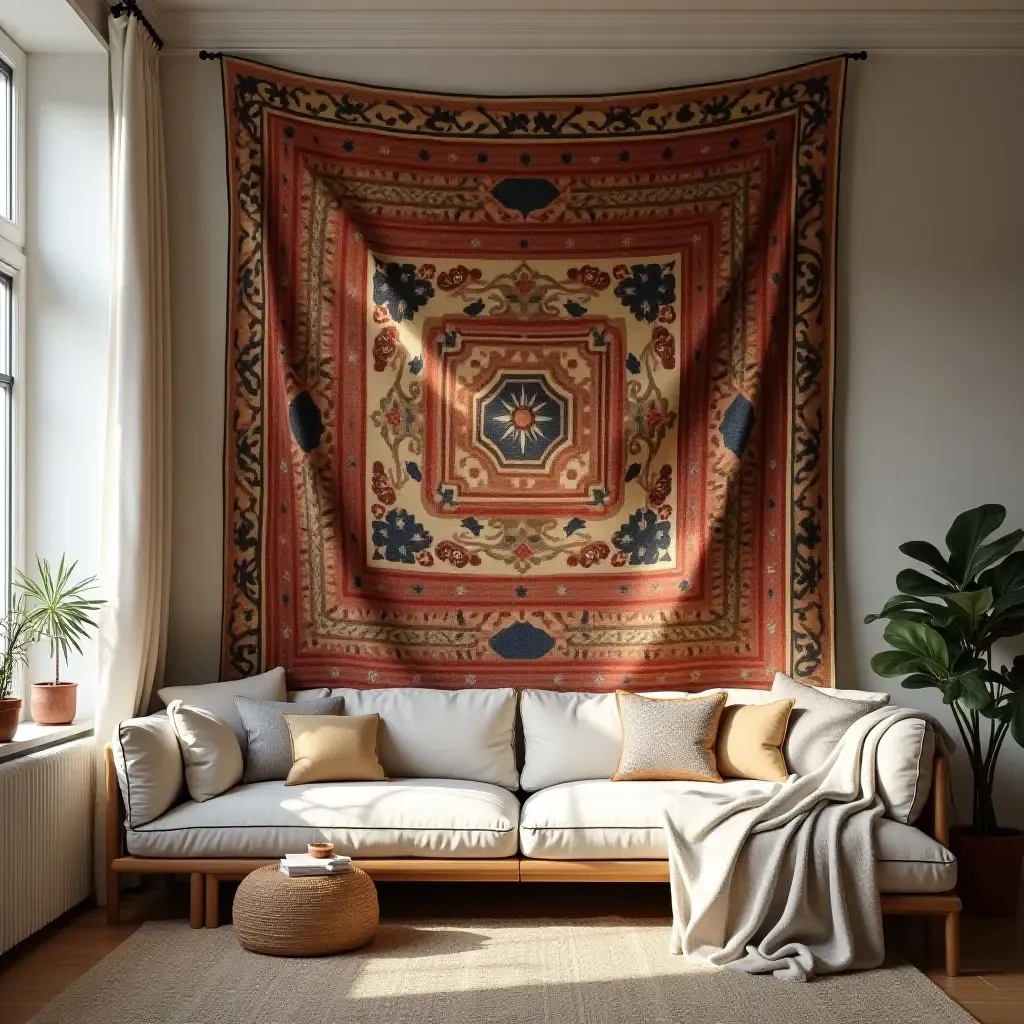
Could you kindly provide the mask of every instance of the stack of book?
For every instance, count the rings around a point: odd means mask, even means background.
[[[348,871],[351,867],[351,858],[347,856],[337,855],[325,858],[316,858],[308,854],[288,854],[280,860],[280,872],[290,877],[302,877],[338,874]]]

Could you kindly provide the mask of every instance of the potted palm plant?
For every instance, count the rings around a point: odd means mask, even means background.
[[[958,887],[966,907],[989,915],[1014,914],[1024,852],[1024,834],[998,825],[993,799],[997,762],[1007,735],[1024,748],[1024,656],[1015,657],[1011,666],[994,667],[992,649],[995,642],[1024,635],[1024,551],[1015,550],[1024,538],[1024,530],[1015,530],[990,540],[1005,520],[1006,508],[991,503],[964,512],[955,519],[945,538],[948,556],[928,541],[907,541],[898,550],[928,567],[928,574],[909,567],[896,575],[898,594],[889,599],[878,614],[866,616],[865,622],[888,619],[882,636],[891,648],[872,657],[872,669],[883,677],[901,677],[904,688],[938,688],[957,726],[973,772],[972,822],[968,827],[952,830],[951,845],[959,863]]]
[[[66,664],[71,651],[82,654],[81,643],[97,625],[92,616],[105,602],[90,595],[96,585],[96,576],[75,581],[71,580],[78,562],[68,564],[64,555],[55,571],[47,559],[36,557],[38,579],[33,579],[16,570],[15,585],[25,597],[28,610],[28,619],[38,638],[48,640],[55,668],[53,681],[33,684],[30,705],[32,716],[37,723],[52,725],[68,724],[73,721],[77,707],[77,684],[60,680],[61,658]]]
[[[36,639],[35,631],[30,621],[25,599],[22,595],[16,595],[12,601],[8,611],[0,620],[0,742],[8,742],[14,738],[20,719],[22,704],[21,698],[14,696],[17,666],[27,664],[30,644]]]

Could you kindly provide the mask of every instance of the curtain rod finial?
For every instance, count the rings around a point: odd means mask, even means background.
[[[215,60],[222,57],[222,53],[210,51],[201,48],[198,55],[200,60]]]
[[[850,52],[844,55],[850,60],[855,61],[863,61],[868,58],[868,54],[866,50],[861,50],[859,51]]]

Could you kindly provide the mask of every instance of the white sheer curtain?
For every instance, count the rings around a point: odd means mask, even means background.
[[[103,613],[100,632],[100,677],[96,716],[96,742],[101,754],[119,720],[147,711],[155,683],[161,676],[165,652],[169,585],[171,438],[170,409],[170,313],[165,159],[160,95],[158,49],[138,19],[124,15],[109,20],[113,123],[111,173],[112,190],[111,289],[108,412],[103,489],[103,526],[100,580],[109,602]],[[104,897],[103,827],[104,793],[99,785],[96,872],[99,896]]]

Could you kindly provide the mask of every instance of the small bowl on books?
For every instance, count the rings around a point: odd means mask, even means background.
[[[334,848],[334,844],[329,842],[308,843],[307,849],[310,856],[319,859],[325,859],[330,858],[333,854]]]

